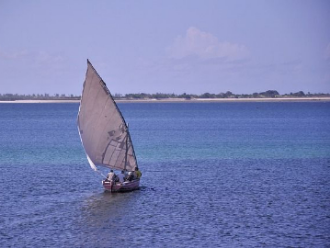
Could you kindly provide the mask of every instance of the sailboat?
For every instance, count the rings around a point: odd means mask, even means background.
[[[98,169],[99,166],[106,167],[112,170],[118,170],[127,175],[131,175],[129,180],[117,181],[115,177],[102,179],[102,185],[106,191],[115,192],[131,191],[139,188],[140,178],[136,176],[134,172],[139,170],[130,133],[124,118],[118,107],[105,83],[92,65],[87,59],[87,70],[82,93],[78,115],[77,122],[78,129],[83,147],[84,147],[88,162],[93,170],[100,172],[103,177],[105,177]]]

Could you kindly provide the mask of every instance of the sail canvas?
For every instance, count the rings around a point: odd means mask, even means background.
[[[105,83],[96,71],[89,61],[85,79],[78,116],[78,127],[81,140],[88,158],[88,160],[92,168],[95,169],[97,165],[108,167],[114,169],[133,171],[137,165],[136,157],[135,156],[133,146],[128,129],[128,127],[110,92]]]

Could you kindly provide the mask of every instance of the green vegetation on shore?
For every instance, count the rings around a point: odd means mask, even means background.
[[[80,100],[80,96],[75,96],[72,94],[68,95],[62,94],[57,94],[51,95],[46,93],[44,94],[13,94],[8,93],[4,94],[0,94],[0,101],[6,101],[25,100]]]
[[[183,93],[178,95],[173,93],[172,94],[160,93],[151,94],[143,93],[132,93],[123,95],[121,94],[114,94],[114,98],[117,100],[142,100],[155,99],[159,100],[166,99],[184,99],[188,100],[195,99],[213,99],[218,98],[222,99],[231,98],[236,98],[240,99],[249,98],[293,98],[316,97],[330,97],[329,93],[305,93],[301,91],[294,93],[285,94],[281,95],[275,90],[269,90],[264,92],[249,94],[235,94],[229,91],[225,93],[213,94],[215,93],[205,93],[200,95]],[[0,94],[0,101],[28,100],[80,100],[80,96],[76,96],[72,94],[68,95],[62,94],[57,94],[51,95],[46,93],[44,94],[13,94],[7,93],[5,94]]]

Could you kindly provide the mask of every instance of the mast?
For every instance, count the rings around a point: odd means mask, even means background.
[[[125,160],[124,171],[126,171],[127,164],[127,160],[128,148],[128,138],[129,136],[127,132],[126,137],[126,143],[125,141],[126,145]]]
[[[130,134],[128,127],[127,130],[127,134],[130,140],[130,144],[132,148],[132,152],[135,162],[136,167],[138,167],[138,164],[137,159],[135,153],[134,147]]]

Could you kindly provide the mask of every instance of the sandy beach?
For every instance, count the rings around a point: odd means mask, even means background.
[[[81,101],[79,100],[16,100],[12,101],[0,101],[0,103],[78,103]]]
[[[155,99],[148,99],[136,100],[138,99],[130,100],[116,100],[116,102],[121,103],[137,102],[138,103],[167,103],[180,102],[187,103],[192,102],[190,103],[203,102],[299,102],[322,101],[330,101],[330,97],[305,97],[303,98],[214,98],[202,99],[202,98],[187,100],[182,98],[178,98],[162,99],[161,100]],[[0,103],[79,103],[81,100],[15,100],[13,101],[0,101]]]

